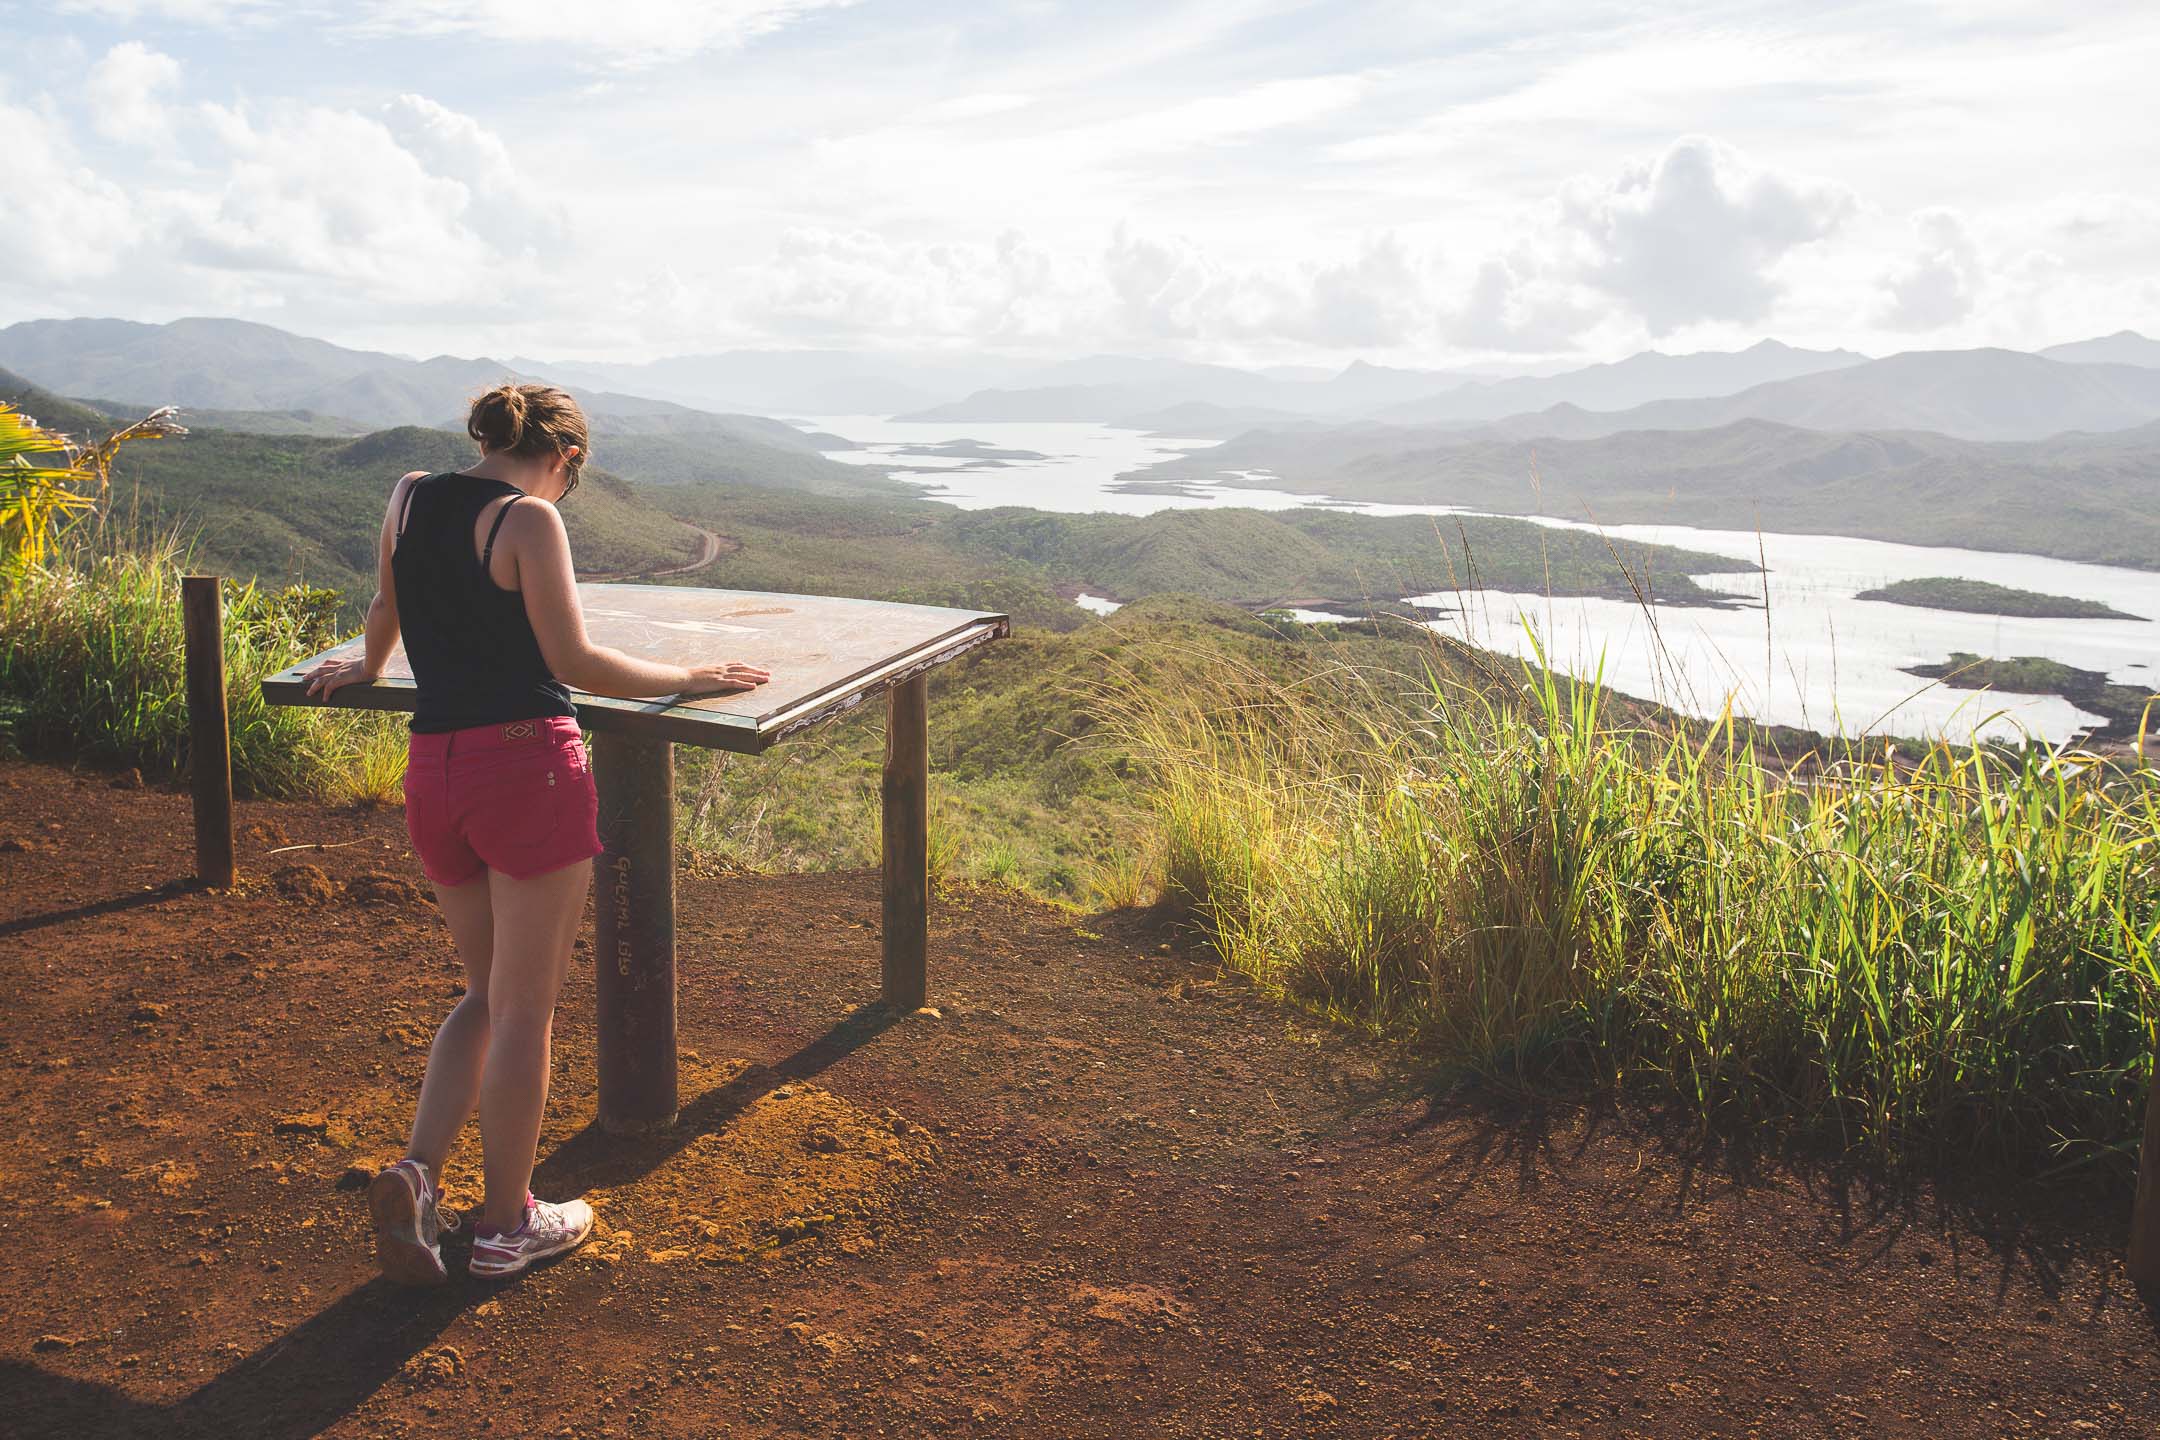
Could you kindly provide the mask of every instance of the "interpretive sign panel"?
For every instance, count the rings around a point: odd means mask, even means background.
[[[982,612],[847,598],[650,585],[591,583],[578,586],[592,640],[643,659],[681,664],[739,661],[769,669],[772,681],[749,692],[684,700],[628,700],[573,692],[585,728],[751,753],[1008,631],[1007,617]],[[375,683],[341,688],[330,703],[361,708],[411,710],[414,682],[400,646]],[[265,679],[264,697],[276,704],[321,704],[305,694],[304,675],[324,658],[359,655],[363,643],[357,638]]]

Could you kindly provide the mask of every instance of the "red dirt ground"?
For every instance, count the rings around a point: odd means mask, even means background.
[[[877,898],[873,876],[683,877],[680,896],[686,1119],[674,1135],[628,1142],[593,1131],[590,959],[567,992],[539,1191],[596,1193],[608,1232],[588,1250],[512,1283],[402,1292],[373,1279],[362,1200],[345,1175],[395,1152],[430,1030],[459,989],[445,929],[419,891],[398,812],[243,803],[240,889],[190,892],[186,797],[39,765],[0,764],[1,1185],[13,1203],[0,1220],[0,1436],[806,1436],[2160,1435],[2160,1351],[2152,1311],[2122,1281],[2123,1196],[2117,1188],[1993,1183],[1878,1193],[1804,1167],[1693,1160],[1645,1124],[1575,1107],[1428,1102],[1385,1052],[1264,1003],[1128,916],[1086,921],[994,890],[945,896],[933,922],[932,1013],[893,1019],[874,1008]]]

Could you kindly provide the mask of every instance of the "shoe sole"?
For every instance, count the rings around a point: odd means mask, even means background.
[[[468,1263],[468,1270],[471,1275],[486,1278],[502,1278],[520,1273],[534,1265],[553,1260],[574,1251],[590,1238],[592,1231],[592,1221],[588,1220],[585,1226],[574,1236],[558,1247],[529,1254],[522,1254],[513,1262],[491,1263],[483,1260],[476,1241],[475,1255]]]
[[[377,1260],[383,1275],[397,1283],[410,1286],[435,1286],[446,1282],[448,1272],[438,1252],[424,1242],[420,1230],[418,1203],[406,1181],[395,1172],[384,1172],[373,1179],[366,1194],[375,1232]]]

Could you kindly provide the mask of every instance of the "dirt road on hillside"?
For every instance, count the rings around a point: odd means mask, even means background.
[[[897,1017],[875,1010],[878,898],[873,876],[683,877],[680,898],[686,1118],[673,1134],[634,1142],[594,1131],[590,951],[567,989],[538,1190],[595,1197],[603,1232],[587,1250],[515,1282],[403,1293],[373,1279],[356,1176],[397,1149],[432,1027],[460,989],[444,929],[418,888],[398,812],[242,803],[241,889],[203,895],[172,885],[191,854],[186,796],[19,762],[0,766],[0,1034],[0,1436],[1030,1436],[2149,1436],[2160,1432],[2160,1351],[2151,1310],[2121,1280],[2122,1194],[2091,1185],[1954,1187],[1881,1197],[1816,1173],[1695,1161],[1623,1116],[1424,1100],[1381,1052],[1253,997],[1131,916],[1084,920],[990,889],[961,890],[934,909],[931,1013]],[[452,1170],[453,1198],[473,1199],[470,1144]]]

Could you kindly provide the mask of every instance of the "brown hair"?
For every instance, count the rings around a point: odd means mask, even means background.
[[[581,466],[591,453],[587,420],[575,399],[559,388],[541,383],[503,383],[481,394],[471,403],[466,432],[485,452],[527,458],[562,452],[574,444],[580,452],[569,460],[567,493],[576,487]]]

